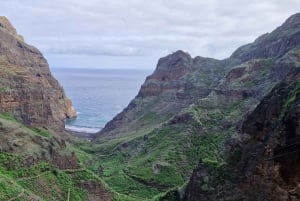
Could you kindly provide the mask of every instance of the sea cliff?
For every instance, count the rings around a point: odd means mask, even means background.
[[[8,113],[10,114],[27,125],[36,126],[42,126],[51,125],[63,128],[65,119],[75,117],[76,113],[70,100],[66,96],[63,89],[55,78],[51,74],[48,63],[39,50],[25,43],[23,37],[17,34],[16,30],[5,17],[0,17],[0,94],[0,112]]]

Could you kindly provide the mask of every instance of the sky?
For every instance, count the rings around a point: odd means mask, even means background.
[[[233,51],[242,45],[251,42],[260,35],[271,31],[282,24],[290,15],[299,12],[300,4],[299,0],[216,0],[153,0],[149,1],[135,0],[1,0],[1,14],[7,17],[17,29],[18,33],[24,36],[26,42],[37,47],[44,55],[52,68],[68,67],[73,68],[115,68],[154,69],[158,59],[180,49],[190,53],[193,57],[200,56],[222,59],[230,56]]]

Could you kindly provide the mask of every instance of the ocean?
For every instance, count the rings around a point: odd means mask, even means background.
[[[51,70],[53,75],[60,83],[63,87],[67,96],[71,99],[78,115],[76,119],[68,120],[66,122],[66,129],[80,132],[93,133],[100,131],[104,127],[107,122],[124,109],[137,94],[142,84],[151,72],[150,70],[135,70],[87,69],[63,68],[53,68]]]

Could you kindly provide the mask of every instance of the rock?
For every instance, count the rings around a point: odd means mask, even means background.
[[[18,34],[16,30],[5,16],[0,16],[0,27],[5,30],[9,33],[13,35],[23,42],[24,42],[24,40],[23,36],[19,35]]]
[[[230,58],[240,59],[243,62],[251,59],[260,58],[278,57],[283,55],[290,50],[298,46],[300,42],[300,34],[299,30],[300,24],[300,14],[297,13],[286,20],[281,26],[276,29],[271,33],[262,35],[252,43],[243,46],[239,48],[232,54]]]
[[[300,199],[299,195],[300,191],[299,187],[300,175],[300,134],[299,130],[300,100],[300,87],[299,83],[300,75],[299,69],[296,73],[290,76],[275,87],[269,95],[264,98],[251,115],[250,114],[242,125],[240,135],[245,135],[250,136],[238,143],[242,148],[242,155],[238,167],[240,174],[244,176],[242,181],[244,193],[249,196],[255,194],[258,201],[263,199],[280,201],[286,200],[290,200],[289,196]],[[291,195],[291,192],[298,192],[298,195]],[[257,185],[261,186],[258,194],[257,191]]]
[[[15,29],[5,17],[0,17],[0,102],[0,112],[10,113],[17,119],[30,126],[40,126],[49,125],[63,128],[65,119],[77,117],[71,102],[66,96],[63,89],[59,84],[57,80],[52,76],[47,62],[39,50],[25,43],[22,38],[18,35]]]

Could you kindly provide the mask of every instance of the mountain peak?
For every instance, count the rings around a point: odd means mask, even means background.
[[[172,67],[177,61],[182,60],[187,61],[192,59],[190,55],[188,53],[181,50],[176,50],[178,51],[174,52],[173,53],[159,59],[157,66],[157,70],[158,69],[168,66]]]
[[[163,82],[173,80],[177,80],[188,72],[189,72],[192,67],[193,60],[189,54],[181,50],[179,50],[175,52],[159,59],[156,69],[153,73],[153,74],[147,77],[147,81]],[[144,85],[145,86],[146,82]]]

